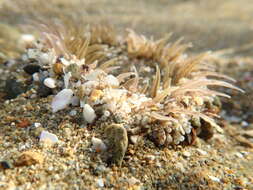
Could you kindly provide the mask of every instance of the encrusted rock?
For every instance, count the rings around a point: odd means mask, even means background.
[[[7,79],[5,83],[5,87],[4,91],[6,95],[5,98],[6,99],[13,99],[15,98],[20,94],[24,92],[25,92],[25,88],[23,84],[22,83],[17,81],[16,79],[10,78],[11,79]]]
[[[38,164],[42,164],[44,160],[44,157],[39,153],[31,151],[25,151],[27,152],[23,152],[19,157],[15,163],[16,166],[28,166]]]
[[[127,132],[123,125],[121,124],[111,124],[113,125],[109,125],[105,130],[105,133],[107,141],[108,147],[108,152],[109,154],[107,160],[110,163],[115,164],[119,166],[121,166],[125,153],[127,149],[128,143],[128,139]]]
[[[201,130],[199,134],[198,135],[199,137],[205,140],[207,140],[211,138],[212,138],[212,137],[214,134],[214,128],[211,123],[206,121],[202,119],[201,122]]]

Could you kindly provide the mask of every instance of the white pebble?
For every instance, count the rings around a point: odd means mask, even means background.
[[[50,78],[46,78],[43,83],[44,83],[44,85],[50,88],[55,88],[56,87],[56,83],[54,79]]]
[[[42,123],[35,122],[34,125],[35,128],[43,126],[40,124]]]
[[[83,114],[84,118],[88,123],[92,123],[96,117],[95,111],[94,110],[89,104],[85,104],[83,107]]]
[[[41,53],[38,55],[38,59],[42,64],[46,64],[50,62],[50,55],[47,53]]]
[[[239,152],[235,153],[235,155],[239,158],[243,158],[244,156]]]
[[[196,149],[199,154],[202,155],[206,155],[209,154],[205,151],[201,149]]]
[[[220,179],[214,176],[208,176],[211,180],[216,182],[220,182]]]
[[[42,131],[41,135],[40,136],[40,141],[47,141],[48,140],[52,142],[53,143],[59,142],[58,141],[58,137],[54,134],[50,133],[47,131]]]
[[[78,113],[77,112],[76,110],[72,110],[68,113],[72,116],[74,116]]]
[[[104,187],[104,183],[102,178],[99,178],[97,181],[97,186],[101,188]]]
[[[64,89],[61,91],[54,97],[51,105],[53,113],[54,112],[56,112],[65,108],[71,103],[73,95],[73,91],[70,89]]]
[[[32,77],[34,81],[38,82],[40,80],[39,77],[39,72],[38,74],[37,72],[33,74]]]
[[[107,150],[107,146],[105,144],[101,139],[93,137],[91,140],[92,144],[92,149],[97,152],[102,152]]]
[[[187,151],[184,151],[183,154],[183,156],[188,157],[192,156],[191,155],[191,153]]]

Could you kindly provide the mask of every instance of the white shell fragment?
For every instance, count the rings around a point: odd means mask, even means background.
[[[58,137],[54,134],[51,133],[47,131],[42,131],[40,137],[40,141],[49,141],[53,143],[54,143],[58,142]]]
[[[97,152],[103,152],[107,150],[107,146],[105,144],[102,140],[98,138],[92,137],[91,141],[92,143],[92,149]]]
[[[50,88],[55,88],[56,87],[56,83],[54,79],[50,78],[46,78],[43,83],[44,83],[44,85]]]
[[[54,112],[56,112],[65,108],[72,102],[73,92],[71,89],[64,89],[62,90],[54,97],[51,105],[53,113]]]
[[[96,117],[95,111],[94,110],[89,104],[85,104],[83,107],[83,114],[84,118],[88,123],[92,123]]]
[[[117,78],[112,75],[109,75],[105,77],[105,81],[108,85],[117,87],[118,85],[119,87],[119,82]]]

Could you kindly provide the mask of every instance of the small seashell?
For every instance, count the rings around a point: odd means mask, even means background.
[[[53,110],[53,112],[56,112],[65,108],[71,103],[73,95],[73,91],[70,89],[64,89],[58,93],[53,99],[51,106]]]
[[[49,141],[53,143],[57,143],[58,141],[58,137],[54,134],[50,133],[47,131],[42,131],[40,137],[40,141]]]
[[[88,123],[92,123],[96,117],[95,111],[94,110],[89,104],[85,104],[83,107],[83,114],[84,118]]]
[[[91,141],[92,143],[92,149],[97,152],[103,152],[107,150],[107,146],[105,144],[102,140],[98,138],[92,137]]]
[[[52,78],[46,78],[43,82],[45,86],[49,87],[50,88],[55,88],[56,87],[56,83],[54,79]]]

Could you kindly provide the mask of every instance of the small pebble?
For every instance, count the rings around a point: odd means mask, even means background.
[[[32,77],[34,81],[39,82],[40,80],[39,74],[40,73],[36,72],[32,75]]]
[[[35,73],[40,71],[41,67],[39,65],[35,64],[30,64],[26,66],[22,69],[27,73],[27,74],[32,75]]]
[[[92,149],[97,152],[103,152],[107,150],[107,146],[105,144],[101,139],[93,137],[91,140],[92,144]]]
[[[96,116],[94,109],[88,104],[85,104],[83,108],[83,115],[85,120],[89,123],[91,123],[95,120]]]
[[[0,161],[0,170],[1,168],[4,169],[11,169],[13,167],[11,163],[8,161]]]
[[[214,176],[208,176],[211,180],[216,182],[220,182],[220,179]]]
[[[54,79],[52,78],[46,78],[43,82],[43,84],[49,88],[55,88],[56,87],[56,83]]]
[[[108,143],[108,155],[107,162],[121,166],[125,153],[127,149],[128,143],[128,139],[127,132],[123,125],[121,124],[113,124],[106,127],[105,132],[106,139]]]
[[[34,125],[35,128],[43,126],[40,124],[42,123],[35,122]]]
[[[184,157],[190,157],[191,155],[191,153],[187,151],[185,151],[182,153]]]
[[[99,178],[97,181],[97,186],[101,188],[105,187],[104,186],[104,182],[102,178]]]
[[[58,137],[54,134],[50,133],[46,131],[42,131],[41,135],[40,136],[40,141],[49,141],[53,143],[57,143],[58,141]]]
[[[5,99],[13,99],[15,98],[20,94],[24,92],[25,92],[25,88],[21,82],[17,82],[17,81],[18,80],[10,78],[12,79],[7,79],[5,82],[5,86],[4,90],[5,94],[6,94]]]
[[[52,94],[53,93],[51,88],[50,88],[46,86],[42,83],[40,83],[37,91],[38,96],[42,97],[46,97]]]
[[[196,149],[197,152],[201,155],[206,155],[209,154],[205,151],[201,149]]]
[[[244,157],[243,154],[242,154],[239,152],[235,153],[235,155],[239,158],[243,158]]]
[[[77,111],[75,110],[71,110],[69,113],[70,116],[75,116],[77,113]]]

